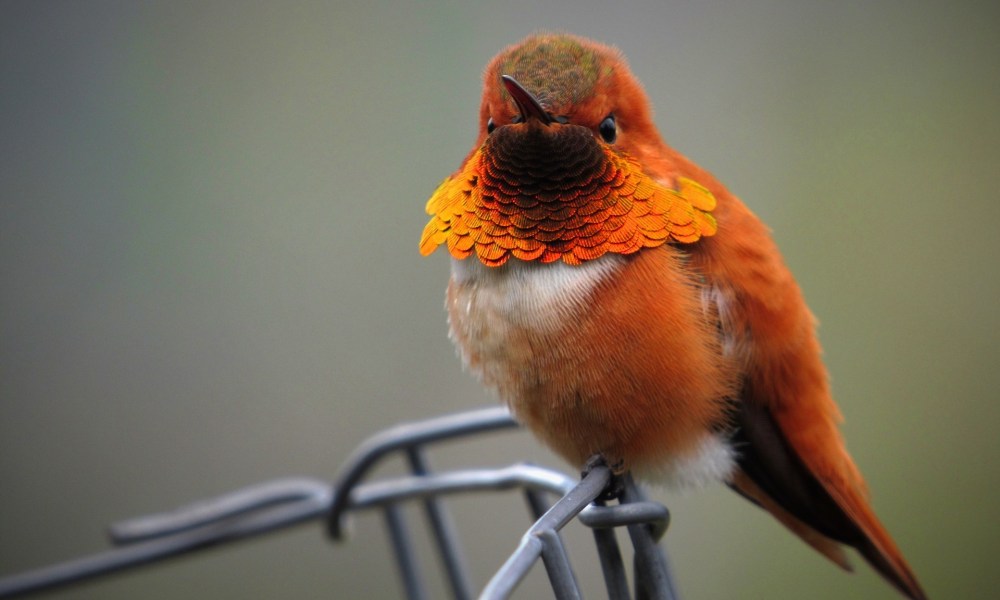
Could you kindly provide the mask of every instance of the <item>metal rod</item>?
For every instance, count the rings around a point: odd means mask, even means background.
[[[187,505],[172,511],[139,517],[114,523],[107,529],[114,544],[121,545],[174,534],[263,509],[281,504],[292,504],[304,500],[311,500],[321,504],[330,502],[329,484],[323,480],[308,478],[282,478],[243,488],[226,494]]]
[[[471,587],[455,527],[440,497],[445,494],[521,488],[535,520],[516,549],[482,592],[483,599],[507,598],[541,558],[554,590],[559,598],[578,598],[580,591],[559,532],[573,517],[592,528],[610,598],[628,598],[628,583],[614,527],[627,525],[635,548],[637,597],[676,598],[664,550],[656,543],[669,526],[669,512],[659,503],[646,501],[640,488],[627,476],[619,506],[597,506],[591,502],[603,492],[612,474],[605,465],[595,466],[580,482],[555,471],[524,464],[497,469],[480,469],[431,474],[421,444],[515,425],[504,409],[486,409],[399,426],[369,438],[350,456],[334,489],[325,481],[308,478],[289,478],[266,482],[169,511],[119,522],[110,527],[112,541],[120,546],[100,553],[0,579],[0,598],[59,586],[206,548],[271,532],[326,515],[332,532],[340,533],[342,513],[352,510],[381,507],[407,595],[421,600],[428,595],[401,502],[417,500],[424,505],[453,593],[461,600],[471,596]],[[381,458],[395,451],[405,451],[414,475],[361,483],[362,478]],[[545,494],[553,494],[559,499],[550,507]]]
[[[550,505],[546,500],[543,493],[537,490],[530,488],[525,488],[525,497],[533,518],[533,519],[537,520],[549,509]]]
[[[436,496],[427,496],[423,502],[426,513],[432,527],[432,531],[454,596],[458,600],[469,600],[472,596],[472,585],[469,578],[467,566],[462,558],[461,549],[456,528],[450,515],[445,509],[442,501]],[[429,475],[429,467],[420,447],[409,447],[407,454],[412,470],[417,475]]]
[[[614,530],[607,528],[594,528],[593,533],[609,599],[614,600],[626,600],[630,598],[629,588],[626,571],[617,538]]]
[[[416,556],[401,507],[396,503],[384,506],[384,514],[392,545],[396,558],[405,592],[410,600],[426,600],[427,596]]]
[[[581,592],[564,546],[558,532],[553,529],[546,529],[535,533],[542,542],[543,547],[541,556],[557,600],[582,600]]]
[[[333,500],[327,524],[329,534],[335,539],[341,539],[343,531],[342,515],[348,509],[350,492],[366,473],[382,456],[397,450],[444,439],[504,428],[512,428],[518,426],[507,410],[499,407],[479,410],[433,418],[418,422],[402,424],[369,437],[347,459],[335,484]]]
[[[636,599],[676,600],[677,596],[666,563],[665,557],[653,536],[653,528],[647,523],[628,524],[628,531],[635,550],[634,559]],[[621,499],[622,503],[642,502],[643,498],[631,476],[626,474]]]
[[[533,564],[541,555],[543,545],[538,536],[539,532],[549,530],[558,531],[603,491],[610,479],[612,473],[605,465],[593,467],[578,484],[561,498],[522,536],[521,543],[508,560],[495,574],[481,594],[480,599],[498,599],[507,598],[527,574]]]

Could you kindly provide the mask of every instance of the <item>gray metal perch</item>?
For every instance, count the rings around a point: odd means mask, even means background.
[[[609,598],[632,598],[614,527],[627,527],[633,545],[636,598],[676,598],[664,553],[657,543],[669,524],[669,512],[660,504],[646,500],[631,479],[626,477],[619,505],[605,506],[599,499],[612,475],[606,466],[596,466],[579,481],[553,470],[523,464],[491,469],[477,469],[432,473],[423,448],[438,441],[517,426],[503,408],[489,408],[400,425],[370,437],[348,458],[333,486],[315,478],[285,478],[258,484],[167,512],[126,520],[108,528],[114,549],[0,579],[0,598],[14,597],[61,586],[234,541],[246,539],[308,521],[325,518],[331,537],[341,539],[344,520],[351,511],[374,508],[383,511],[406,598],[428,598],[418,558],[402,509],[403,501],[421,501],[454,599],[472,598],[474,589],[460,549],[456,527],[445,507],[444,497],[451,494],[520,488],[536,520],[508,559],[485,586],[479,598],[506,599],[541,558],[556,598],[580,598],[581,593],[558,531],[575,517],[592,529]],[[412,475],[362,482],[367,474],[381,459],[397,452],[404,453]],[[549,507],[549,495],[559,498]]]

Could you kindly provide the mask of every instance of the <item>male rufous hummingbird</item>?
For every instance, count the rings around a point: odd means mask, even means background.
[[[838,432],[841,416],[832,398],[815,331],[815,321],[765,225],[710,174],[664,143],[655,127],[646,95],[618,50],[579,37],[541,33],[503,50],[486,67],[476,143],[460,168],[439,186],[425,207],[431,216],[419,244],[424,256],[444,244],[452,258],[446,303],[451,335],[467,368],[498,393],[517,419],[572,465],[581,466],[600,455],[617,473],[631,472],[642,481],[680,485],[719,480],[762,508],[834,563],[850,570],[844,546],[853,547],[904,596],[918,600],[926,597],[901,553],[870,507],[865,485]]]

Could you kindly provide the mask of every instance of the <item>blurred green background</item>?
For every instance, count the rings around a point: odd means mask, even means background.
[[[768,222],[822,324],[821,334],[851,449],[870,482],[876,507],[934,598],[994,598],[1000,582],[994,558],[1000,525],[1000,402],[1000,276],[1000,123],[1000,10],[995,2],[870,2],[536,3],[502,3],[3,2],[0,19],[0,575],[104,548],[103,526],[116,519],[168,508],[272,477],[297,474],[331,477],[352,448],[370,434],[395,423],[493,403],[461,368],[446,337],[443,295],[449,264],[443,253],[424,259],[416,252],[426,198],[463,157],[474,138],[481,69],[496,51],[538,29],[563,29],[620,46],[654,102],[658,124],[670,142],[716,174]],[[58,598],[231,598],[396,597],[400,591],[377,516],[356,518],[352,541],[331,547],[316,525],[53,593]],[[675,515],[667,541],[684,598],[895,598],[894,592],[859,561],[855,576],[843,575],[761,512],[719,485],[696,493],[655,492]],[[512,549],[528,521],[518,495],[462,497],[455,504],[477,585],[482,585]],[[444,448],[431,457],[438,467],[501,465],[523,459],[564,468],[524,432]],[[578,574],[601,598],[588,536],[574,525],[569,533]],[[524,586],[522,598],[542,595],[540,568]]]

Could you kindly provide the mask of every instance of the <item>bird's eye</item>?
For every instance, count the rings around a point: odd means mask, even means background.
[[[609,114],[599,125],[599,132],[604,141],[610,144],[614,142],[617,136],[617,128],[615,118],[613,114]]]
[[[495,124],[491,116],[488,120],[487,125],[487,133],[489,134],[493,132],[495,128]]]

